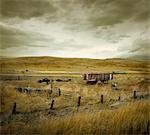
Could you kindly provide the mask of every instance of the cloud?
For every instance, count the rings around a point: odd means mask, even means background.
[[[93,56],[92,53],[99,50],[99,52],[106,50],[115,50],[111,48],[114,46],[112,45],[106,46],[107,43],[102,39],[99,39],[93,35],[93,31],[86,29],[88,30],[81,30],[77,32],[66,29],[65,24],[59,23],[48,23],[35,19],[31,19],[27,21],[20,21],[20,23],[14,23],[13,27],[10,22],[1,23],[1,26],[3,26],[3,29],[9,29],[9,33],[5,33],[5,39],[10,43],[6,43],[2,42],[3,46],[1,49],[3,49],[3,53],[4,51],[6,52],[2,54],[12,55],[10,45],[17,50],[21,50],[16,52],[17,57],[19,55],[20,57],[20,52],[25,52],[21,55],[27,53],[27,48],[31,50],[33,52],[29,51],[31,55],[35,54],[39,55],[40,53],[37,52],[41,52],[41,55],[52,55],[50,54],[57,55],[65,55],[69,57],[70,56],[76,57],[79,56],[84,57]],[[14,47],[10,42],[14,40],[15,44]],[[23,33],[21,37],[20,32],[24,32]],[[13,31],[17,32],[14,35]],[[12,39],[9,39],[10,36]],[[6,46],[4,45],[7,44]],[[92,44],[92,49],[91,47]]]
[[[94,26],[92,27],[111,25],[122,23],[127,20],[131,19],[133,21],[143,21],[147,20],[149,15],[148,0],[116,0],[111,0],[113,1],[107,0],[0,0],[2,5],[1,8],[1,13],[3,17],[15,17],[17,16],[21,18],[28,19],[34,17],[38,17],[45,16],[47,19],[47,21],[56,21],[57,19],[66,22],[74,23],[79,23]]]
[[[28,18],[26,19],[33,17],[38,17],[43,15],[47,13],[47,12],[52,13],[56,12],[56,10],[51,4],[51,3],[45,0],[0,0],[1,4],[1,13],[2,17],[17,17],[17,16],[21,18]]]
[[[138,41],[132,46],[131,43],[140,37],[146,40],[147,34],[149,14],[148,0],[0,0],[1,4],[1,18],[0,22],[1,36],[1,46],[0,51],[2,51],[4,55],[12,55],[16,56],[27,55],[51,55],[55,56],[76,57],[90,57],[95,58],[120,57],[129,55],[130,56],[137,55],[146,50],[140,49],[139,48],[144,45]],[[124,47],[129,49],[119,49]],[[133,46],[138,47],[133,49]]]
[[[23,32],[12,28],[11,30],[9,27],[3,27],[1,24],[0,26],[0,39],[2,46],[1,44],[1,49],[4,49],[13,47],[17,47],[21,46],[22,42],[22,41],[24,38],[24,36],[28,36]]]
[[[146,54],[150,51],[148,49],[150,46],[150,40],[146,39],[148,40],[136,40],[131,47],[131,50],[128,51],[131,53],[141,53]]]
[[[39,34],[32,32],[32,33],[25,30],[23,26],[19,27],[15,27],[15,25],[11,25],[0,23],[0,40],[1,46],[0,50],[1,49],[5,50],[4,49],[12,48],[16,47],[14,48],[20,47],[18,48],[29,47],[44,47],[48,46],[46,45],[48,41],[53,40],[51,39],[46,39],[45,37],[41,36],[40,32]]]
[[[150,55],[149,51],[150,47],[150,39],[138,39],[136,40],[130,45],[123,47],[119,48],[119,51],[124,52],[121,57],[133,58],[138,59],[150,59]]]

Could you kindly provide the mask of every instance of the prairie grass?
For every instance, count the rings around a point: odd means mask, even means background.
[[[1,100],[1,114],[8,114],[11,110],[11,106],[13,102],[17,102],[17,108],[18,114],[13,115],[1,124],[1,134],[26,135],[34,134],[49,135],[106,135],[110,134],[114,135],[139,134],[148,134],[148,130],[147,126],[150,119],[150,113],[149,92],[150,88],[149,81],[149,74],[130,74],[114,75],[114,79],[107,84],[97,85],[87,85],[82,79],[80,74],[67,73],[67,71],[80,73],[90,71],[110,72],[114,70],[123,70],[131,72],[147,72],[149,65],[144,61],[139,61],[116,59],[99,60],[89,59],[68,59],[48,57],[41,57],[37,58],[17,58],[0,60],[0,64],[2,64],[2,73],[17,73],[27,75],[31,75],[35,73],[40,76],[24,80],[0,81],[2,85],[0,86],[1,90],[0,94]],[[43,74],[48,78],[52,79],[65,78],[72,78],[71,82],[54,82],[52,95],[45,93],[34,93],[28,94],[16,92],[15,87],[29,87],[32,89],[39,89],[41,90],[50,89],[50,85],[43,83],[37,83],[38,78],[42,80]],[[111,85],[112,81],[118,83],[118,90],[112,90]],[[143,96],[143,98],[133,99],[133,91],[137,90],[137,96]],[[77,107],[77,100],[80,95],[81,97],[81,103],[80,107]],[[55,100],[53,110],[49,109],[52,100]],[[104,97],[104,103],[100,104],[100,98],[102,94]],[[58,96],[58,87],[61,91],[61,96]],[[122,98],[118,101],[119,96]],[[29,71],[25,72],[27,68]]]
[[[92,71],[111,72],[115,70],[123,70],[131,72],[145,72],[149,71],[149,68],[150,66],[147,61],[140,61],[128,59],[94,59],[74,58],[66,58],[48,57],[22,57],[18,58],[2,58],[0,59],[1,71],[3,73],[20,73],[25,70],[28,69],[30,74],[30,72],[34,72],[45,71],[43,72],[50,71],[72,71],[83,72]]]
[[[115,110],[105,110],[97,112],[89,113],[74,113],[73,115],[65,117],[57,118],[53,117],[48,119],[42,120],[37,121],[39,122],[34,123],[30,123],[26,125],[22,123],[10,123],[5,127],[2,130],[3,133],[24,134],[32,134],[34,133],[44,135],[59,135],[57,134],[64,135],[81,135],[85,134],[92,135],[100,135],[111,134],[115,135],[124,134],[147,134],[148,132],[147,126],[149,121],[150,121],[150,103],[147,101],[141,101],[137,102],[129,103],[128,105]]]
[[[1,90],[1,112],[7,112],[11,111],[11,106],[13,102],[17,102],[17,110],[20,112],[30,112],[36,109],[38,109],[46,107],[46,104],[48,104],[48,100],[44,97],[38,95],[34,93],[32,95],[24,94],[16,92],[15,87],[13,85],[7,84],[7,87],[2,87]]]
[[[113,81],[117,82],[119,90],[115,90],[117,91],[111,89],[111,80],[108,84],[98,85],[86,85],[84,81],[83,80],[79,78],[75,78],[70,82],[60,82],[62,83],[56,82],[54,84],[53,92],[50,96],[46,93],[39,93],[25,94],[16,92],[15,87],[29,87],[32,89],[40,89],[42,90],[47,89],[45,90],[50,89],[50,85],[44,84],[40,84],[33,80],[29,81],[28,80],[14,81],[4,81],[2,86],[1,87],[1,100],[2,104],[1,111],[4,112],[10,110],[10,106],[13,102],[17,102],[19,111],[24,112],[29,112],[37,109],[44,108],[49,108],[49,105],[54,98],[55,102],[55,108],[59,110],[60,109],[68,107],[72,107],[72,108],[77,106],[77,100],[80,95],[81,97],[81,108],[85,109],[86,108],[92,108],[93,105],[93,109],[99,109],[107,106],[110,105],[110,100],[114,102],[116,102],[117,101],[119,96],[121,97],[121,101],[125,101],[124,100],[128,102],[132,101],[131,97],[133,97],[133,91],[135,90],[137,91],[137,95],[142,95],[149,94],[150,87],[149,86],[149,82],[145,81],[144,77],[140,76],[142,80],[138,79],[137,81],[135,77],[132,78],[128,75],[123,75],[119,77],[115,77]],[[100,98],[102,94],[104,97],[104,104],[103,106],[99,106]],[[58,93],[58,88],[62,89],[61,90],[61,95],[59,98]]]

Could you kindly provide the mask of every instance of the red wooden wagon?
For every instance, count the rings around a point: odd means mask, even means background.
[[[96,84],[98,82],[102,82],[103,83],[107,81],[108,83],[108,80],[112,80],[113,78],[113,73],[87,73],[83,74],[83,79],[86,80],[87,85],[88,84]]]

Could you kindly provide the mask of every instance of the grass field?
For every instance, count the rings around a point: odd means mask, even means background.
[[[20,79],[3,79],[0,81],[1,93],[1,134],[24,134],[28,135],[32,134],[51,135],[95,135],[105,135],[111,134],[115,135],[124,134],[122,135],[131,134],[149,134],[150,114],[150,101],[149,103],[150,92],[149,65],[147,61],[139,61],[123,59],[109,59],[105,60],[57,58],[49,57],[41,57],[33,58],[4,58],[0,60],[2,75],[8,74],[12,76],[17,75],[23,77]],[[128,74],[115,74],[114,79],[105,84],[87,85],[82,77],[82,73],[90,71],[108,72],[117,71],[124,71]],[[47,90],[51,89],[51,84],[41,83],[36,82],[42,78],[46,77],[53,80],[70,78],[72,80],[68,82],[60,82],[54,81],[52,91],[51,95]],[[15,87],[29,88],[33,90],[30,94],[18,92],[16,91]],[[13,101],[17,103],[16,109],[17,113],[15,114],[11,114]],[[113,90],[111,87],[112,82],[118,83],[117,90]],[[78,97],[81,96],[81,103],[79,107],[77,105]],[[54,105],[52,110],[50,108],[52,100],[54,100]],[[101,104],[101,95],[104,95],[104,102]],[[136,98],[133,97],[133,92],[136,91]],[[58,88],[61,90],[61,95],[59,96]],[[40,88],[40,92],[34,91]],[[26,77],[30,75],[30,78]]]
[[[67,58],[47,57],[21,57],[19,58],[1,58],[0,62],[1,66],[1,72],[4,73],[50,73],[55,72],[53,73],[72,72],[78,72],[97,71],[107,71],[111,72],[115,70],[124,70],[130,72],[146,72],[149,70],[150,66],[148,62],[149,61],[140,61],[128,59],[118,59],[120,58],[112,59],[94,59],[74,58]],[[28,72],[25,71],[28,70]]]

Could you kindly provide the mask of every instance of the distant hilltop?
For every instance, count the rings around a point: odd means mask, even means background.
[[[58,71],[77,72],[83,72],[100,71],[111,72],[115,71],[132,72],[148,72],[148,71],[150,67],[147,61],[138,60],[117,58],[101,59],[81,58],[65,58],[53,57],[44,56],[40,57],[21,57],[9,58],[1,57],[0,61],[2,72],[12,72],[25,70],[40,71]]]

